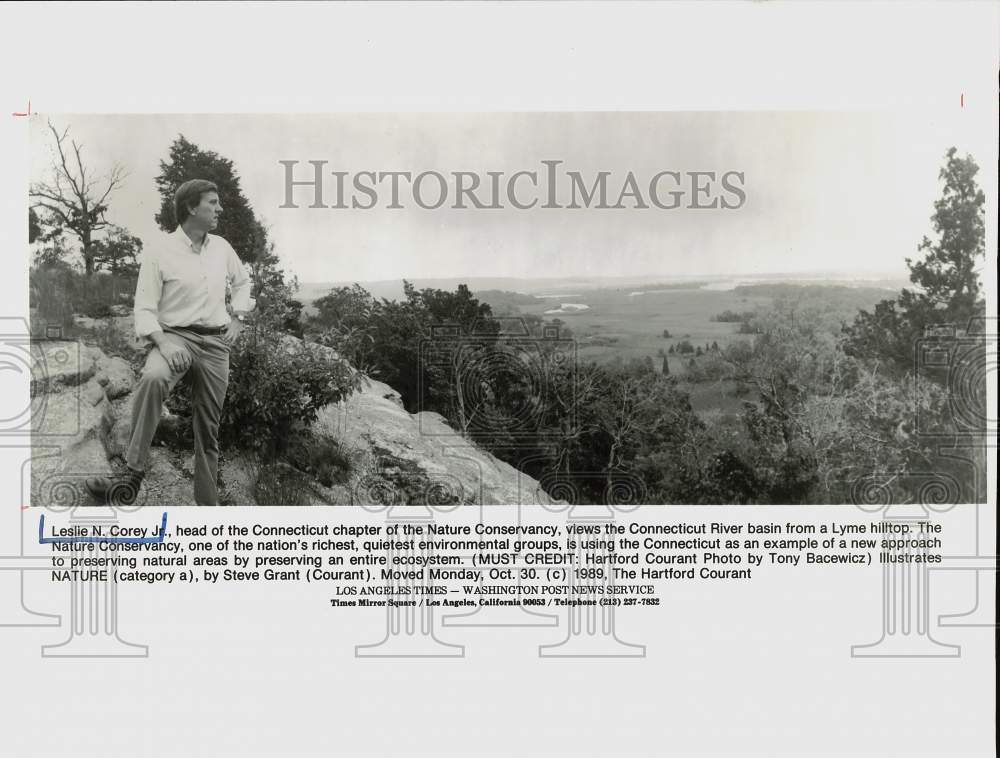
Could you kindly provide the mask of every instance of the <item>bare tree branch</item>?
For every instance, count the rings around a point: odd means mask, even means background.
[[[53,124],[49,122],[49,127],[55,137],[56,145],[59,155],[59,163],[56,167],[57,177],[60,172],[65,176],[72,186],[74,195],[79,198],[83,191],[76,183],[73,176],[69,173],[66,156],[63,147],[63,142],[66,138],[69,131],[69,126],[60,135]]]
[[[62,210],[56,206],[46,203],[35,203],[34,207],[42,207],[47,209],[58,215],[64,224],[68,225],[69,221]]]
[[[122,166],[116,162],[106,178],[106,186],[98,197],[96,189],[99,181],[91,175],[82,157],[83,146],[68,138],[69,127],[60,132],[50,120],[48,126],[54,140],[57,156],[52,163],[52,180],[34,183],[29,192],[30,196],[39,200],[34,205],[48,209],[62,224],[80,239],[87,275],[93,273],[94,233],[111,226],[105,215],[108,201],[113,192],[122,186],[127,174]],[[68,155],[66,145],[67,139],[72,150],[72,156]]]

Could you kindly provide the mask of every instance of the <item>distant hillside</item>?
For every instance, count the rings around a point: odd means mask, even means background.
[[[473,293],[477,299],[488,304],[496,315],[512,313],[516,314],[520,312],[520,306],[529,306],[546,302],[533,295],[527,295],[523,293],[492,289],[493,290],[478,290]]]
[[[891,294],[891,290],[881,287],[859,286],[850,286],[839,284],[766,283],[768,284],[741,285],[734,288],[734,294],[741,296],[751,296],[773,298],[789,298],[797,300],[811,300],[835,303],[844,310],[868,309]]]
[[[430,288],[454,291],[459,284],[465,284],[479,297],[495,307],[529,306],[539,303],[534,296],[567,297],[581,293],[642,291],[729,290],[739,287],[826,286],[840,286],[855,289],[896,289],[906,284],[905,280],[884,278],[850,279],[841,274],[837,278],[815,279],[789,274],[776,274],[749,278],[735,278],[727,276],[679,277],[571,277],[549,278],[485,277],[468,277],[409,279],[419,289]],[[354,285],[353,281],[333,282],[301,282],[298,297],[311,313],[311,302],[337,287]],[[375,297],[396,300],[403,298],[403,278],[399,279],[357,282]],[[756,295],[775,296],[777,292],[755,291]]]
[[[418,289],[430,288],[454,291],[459,284],[465,284],[474,291],[500,291],[518,294],[526,292],[529,287],[544,286],[545,280],[532,280],[513,278],[465,277],[466,278],[408,279]],[[396,300],[403,299],[403,278],[399,279],[357,282],[375,297]],[[352,286],[355,282],[312,282],[300,283],[299,298],[307,304],[324,295],[335,287]]]
[[[661,281],[656,286],[660,288],[674,287],[685,288],[695,287],[722,277],[702,277],[696,282],[691,278],[680,278],[673,280],[648,277],[629,276],[625,277],[554,277],[544,278],[490,277],[457,277],[449,278],[407,279],[419,289],[430,288],[454,291],[459,284],[466,284],[473,292],[503,292],[518,295],[562,294],[603,289],[634,289],[648,286],[650,281]],[[375,297],[396,300],[403,298],[403,277],[399,279],[357,282]],[[327,293],[331,288],[354,285],[354,281],[332,282],[300,282],[299,298],[307,304]]]

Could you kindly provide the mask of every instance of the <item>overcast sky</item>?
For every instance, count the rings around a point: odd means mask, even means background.
[[[475,276],[541,277],[622,275],[651,277],[788,272],[905,273],[904,257],[913,256],[941,190],[937,175],[949,145],[976,156],[984,153],[958,108],[953,118],[851,113],[556,113],[125,116],[53,115],[52,120],[83,145],[84,160],[93,170],[105,171],[116,161],[130,172],[126,185],[111,198],[109,218],[149,242],[159,233],[153,217],[161,204],[153,180],[178,133],[203,148],[233,160],[248,200],[270,229],[284,267],[305,282]],[[747,202],[739,210],[637,209],[589,210],[494,210],[420,209],[403,186],[404,210],[388,210],[388,185],[384,183],[377,209],[367,210],[307,208],[309,193],[298,190],[300,209],[280,209],[284,199],[284,160],[299,160],[302,177],[311,175],[306,160],[327,160],[326,171],[474,171],[487,181],[487,171],[543,170],[541,161],[554,159],[589,178],[608,170],[611,204],[630,170],[644,188],[658,171],[742,171]],[[32,176],[42,179],[48,170],[52,143],[41,115],[32,124]],[[330,204],[335,185],[330,177],[325,199]]]

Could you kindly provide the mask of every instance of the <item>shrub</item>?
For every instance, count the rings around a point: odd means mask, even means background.
[[[748,311],[738,312],[727,309],[721,313],[712,316],[710,320],[715,322],[732,323],[739,323],[750,320],[754,315],[754,311]]]
[[[256,325],[234,345],[230,357],[230,381],[220,427],[220,442],[224,445],[259,451],[270,459],[283,454],[294,432],[309,427],[322,407],[346,397],[360,387],[360,376],[347,362],[330,356],[329,352],[287,337],[268,327]]]
[[[104,318],[113,314],[112,306],[132,307],[136,281],[135,276],[115,275],[108,273],[96,273],[89,277],[64,263],[55,264],[32,268],[29,275],[29,294],[31,306],[37,309],[37,316],[50,322],[60,324],[68,328],[73,326],[73,314],[78,313],[94,318]]]
[[[734,372],[733,365],[717,354],[711,352],[703,355],[698,360],[692,359],[685,377],[690,382],[695,383],[727,380],[733,378]]]
[[[80,305],[80,310],[85,316],[96,319],[110,318],[113,314],[111,307],[112,304],[98,298],[88,298]]]
[[[282,462],[269,462],[258,460],[252,464],[254,484],[253,489],[255,499],[259,505],[272,506],[290,506],[307,505],[309,490],[302,474]]]
[[[36,316],[47,323],[61,325],[66,333],[72,330],[74,324],[75,272],[64,264],[41,268],[32,268],[29,273],[29,303],[31,308],[35,309]]]
[[[761,486],[757,479],[754,469],[749,465],[733,450],[723,450],[712,455],[704,469],[700,484],[704,501],[726,504],[739,504],[753,502],[760,494]]]
[[[303,303],[294,296],[298,288],[297,279],[289,283],[283,282],[272,282],[266,287],[255,288],[256,310],[256,320],[271,329],[287,333],[299,338],[303,337],[302,313]]]
[[[307,432],[303,432],[293,436],[285,452],[287,460],[294,466],[310,474],[324,486],[329,487],[335,484],[345,484],[349,479],[352,466],[350,455],[337,441],[324,437],[318,437]]]

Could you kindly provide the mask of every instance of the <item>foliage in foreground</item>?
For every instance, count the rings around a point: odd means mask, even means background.
[[[970,469],[974,461],[940,455],[938,441],[955,431],[954,405],[958,391],[948,370],[930,370],[913,356],[928,329],[944,321],[962,324],[983,311],[975,269],[984,249],[983,196],[973,181],[977,169],[971,158],[959,159],[951,149],[941,176],[946,185],[931,222],[940,239],[921,243],[924,260],[909,263],[915,288],[880,304],[873,315],[857,309],[848,288],[778,286],[772,308],[716,317],[739,322],[741,332],[755,336],[721,350],[680,341],[673,352],[689,362],[689,379],[733,383],[747,397],[738,416],[705,422],[693,412],[688,396],[662,366],[657,371],[651,358],[601,365],[577,362],[571,341],[543,338],[550,326],[537,317],[524,317],[520,335],[510,334],[488,305],[477,301],[464,286],[453,293],[404,286],[404,301],[377,300],[360,287],[335,289],[315,303],[319,313],[310,324],[312,335],[399,390],[409,411],[437,410],[465,437],[536,478],[551,495],[578,503],[624,502],[759,503],[855,502],[873,498],[903,502],[925,499],[928,482],[949,483],[951,500],[980,500]],[[981,388],[974,387],[967,401],[979,408]],[[974,347],[967,353],[974,364],[982,350]]]
[[[285,456],[291,441],[310,426],[324,406],[344,399],[360,387],[360,376],[349,364],[262,324],[253,324],[233,347],[230,356],[230,381],[220,423],[220,446],[257,452],[268,461]],[[173,411],[185,419],[191,419],[190,393],[186,389],[172,394],[168,404]]]

